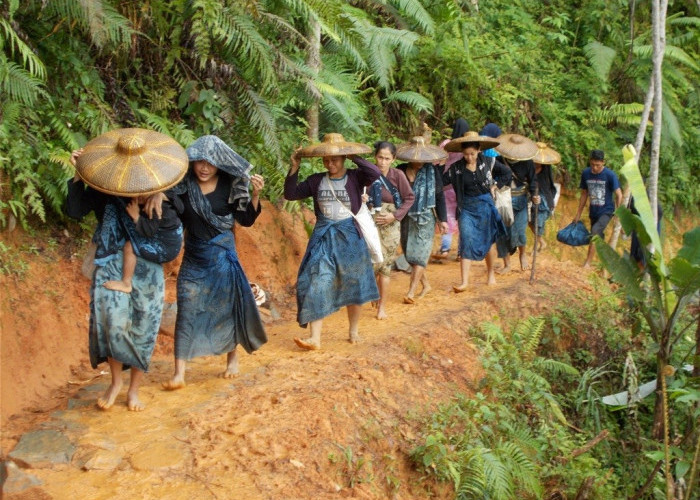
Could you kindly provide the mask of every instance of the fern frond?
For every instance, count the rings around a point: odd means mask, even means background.
[[[17,64],[6,59],[2,53],[0,53],[0,89],[12,100],[20,102],[26,105],[30,105],[36,102],[39,97],[48,97],[41,80]]]
[[[592,120],[597,123],[604,125],[608,125],[613,123],[617,123],[627,125],[638,125],[644,105],[639,103],[617,103],[607,107],[593,110],[592,115]]]
[[[393,91],[383,99],[383,102],[400,102],[409,106],[416,112],[424,112],[433,113],[433,103],[427,98],[417,92],[409,91]]]
[[[544,329],[545,320],[542,318],[531,317],[526,320],[519,323],[516,327],[515,333],[522,338],[522,343],[520,347],[521,357],[526,358],[533,356],[535,353],[540,341],[541,335]]]
[[[579,372],[576,368],[567,363],[551,359],[538,358],[533,361],[533,366],[539,370],[543,371],[552,376],[557,377],[563,375],[578,376]]]
[[[55,0],[47,2],[46,9],[48,14],[52,14],[67,20],[76,22],[80,28],[86,30],[93,44],[100,49],[110,45],[117,46],[121,45],[128,46],[131,42],[131,36],[135,33],[129,20],[120,14],[108,1],[96,0]]]
[[[431,16],[425,8],[420,0],[388,0],[388,3],[392,5],[405,14],[417,24],[426,35],[432,35],[434,32],[435,22]]]
[[[22,60],[23,65],[27,69],[31,76],[42,81],[46,78],[46,72],[44,64],[36,54],[21,40],[8,21],[4,18],[0,18],[0,35],[4,34],[4,36],[0,36],[0,50],[4,47],[7,41],[10,50],[10,54],[14,55],[17,50]]]
[[[589,62],[595,73],[601,81],[606,82],[614,59],[617,53],[614,49],[608,47],[597,41],[593,40],[584,46],[584,52],[589,61]]]
[[[700,69],[694,59],[681,48],[676,46],[667,44],[664,51],[664,59],[668,58],[669,60],[673,60],[682,64],[695,71]],[[653,50],[651,45],[638,45],[633,48],[633,53],[637,56],[643,58],[651,58]]]
[[[500,499],[508,499],[513,498],[514,490],[514,485],[507,466],[503,463],[498,455],[492,450],[487,450],[482,454],[483,464],[483,473],[486,480],[486,484],[491,494],[489,496]]]

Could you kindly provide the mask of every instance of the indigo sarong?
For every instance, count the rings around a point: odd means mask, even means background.
[[[459,246],[459,257],[476,261],[483,260],[498,237],[506,233],[506,228],[495,206],[491,194],[487,193],[475,197],[465,196],[462,201],[462,205],[459,217],[459,229],[460,233]]]
[[[401,245],[408,264],[426,267],[432,251],[436,220],[432,210],[429,210],[416,215],[409,214],[401,220]]]
[[[361,239],[352,217],[337,221],[330,220],[321,215],[318,218],[300,266],[297,281],[297,303],[298,309],[297,318],[300,325],[304,326],[311,321],[322,319],[347,305],[360,305],[380,298],[367,245]]]
[[[526,230],[528,221],[527,200],[527,193],[512,197],[512,201],[514,216],[514,221],[512,225],[506,228],[506,235],[498,239],[497,243],[498,257],[502,258],[509,254],[513,254],[517,247],[526,246]]]
[[[164,297],[164,280],[162,266],[138,257],[132,282],[133,288],[130,294],[107,289],[103,286],[106,281],[121,280],[123,259],[121,250],[95,269],[90,292],[91,301],[90,306],[89,348],[91,366],[95,368],[109,357],[124,364],[124,370],[132,366],[146,372],[148,370],[160,324]]]
[[[238,259],[233,232],[227,231],[208,241],[192,238],[186,239],[184,258],[179,272],[177,286],[177,301],[178,307],[175,332],[175,358],[187,360],[203,355],[216,355],[233,351],[239,343],[249,354],[262,346],[267,340],[251,288]]]

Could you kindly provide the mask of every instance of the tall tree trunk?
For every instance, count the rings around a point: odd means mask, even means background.
[[[653,123],[651,147],[650,172],[648,183],[648,189],[652,213],[656,224],[657,220],[658,193],[658,178],[660,143],[662,123],[662,98],[663,94],[662,79],[662,65],[665,46],[665,20],[668,0],[652,0],[652,60],[653,64],[652,77],[654,83],[653,116]],[[661,336],[657,358],[657,386],[654,420],[652,434],[655,439],[662,439],[664,427],[663,414],[663,396],[660,391],[662,372],[669,360],[672,347],[670,343],[672,338],[671,332],[667,332],[665,326]]]
[[[652,60],[653,66],[652,75],[654,83],[653,116],[653,121],[650,162],[650,171],[648,183],[648,189],[652,214],[656,224],[658,217],[657,211],[658,201],[658,186],[659,164],[661,133],[662,126],[663,84],[662,66],[665,47],[665,23],[668,0],[652,0]]]
[[[312,70],[314,77],[307,82],[307,89],[310,93],[312,102],[306,114],[307,124],[307,136],[313,142],[318,141],[319,135],[319,123],[320,103],[321,95],[316,85],[315,79],[319,74],[321,67],[321,57],[320,53],[321,45],[321,26],[317,19],[312,18],[309,23],[309,48],[306,61],[307,66]]]

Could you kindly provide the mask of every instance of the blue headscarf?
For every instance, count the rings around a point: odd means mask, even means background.
[[[495,138],[499,137],[502,133],[500,128],[494,123],[489,123],[483,127],[479,133],[479,135],[484,136]],[[501,156],[496,151],[492,148],[482,152],[484,156],[489,157],[496,157]]]

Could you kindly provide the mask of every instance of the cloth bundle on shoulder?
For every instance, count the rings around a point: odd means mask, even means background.
[[[514,215],[512,203],[511,186],[505,186],[501,188],[497,188],[494,192],[494,202],[503,222],[506,227],[510,227],[514,221]]]
[[[581,220],[577,222],[573,222],[564,228],[557,232],[557,238],[558,241],[571,246],[581,246],[589,244],[591,235]]]

